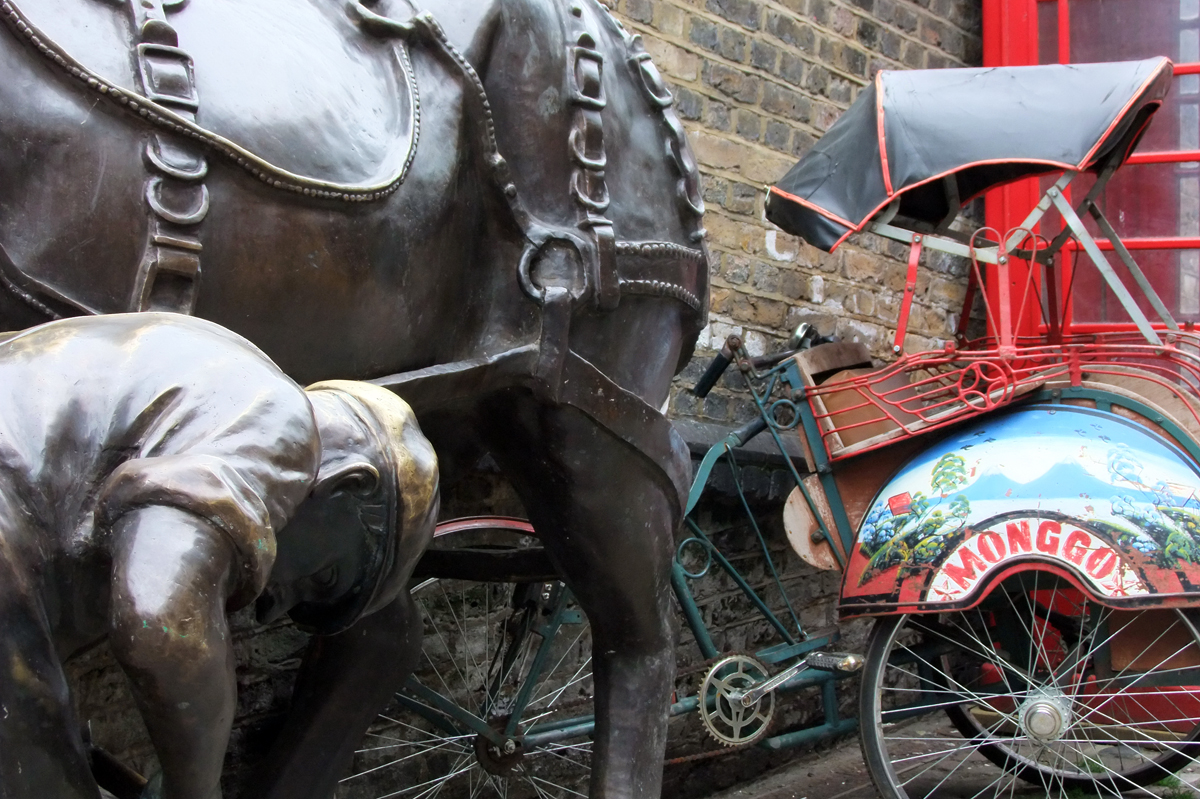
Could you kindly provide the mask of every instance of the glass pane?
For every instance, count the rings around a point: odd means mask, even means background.
[[[1165,55],[1177,63],[1200,63],[1200,0],[1069,0],[1071,60],[1077,63],[1138,59]],[[1200,166],[1192,163],[1126,166],[1111,180],[1098,203],[1115,229],[1123,237],[1200,236]],[[1142,250],[1132,254],[1171,311],[1182,320],[1200,320],[1200,251]],[[1200,149],[1200,76],[1180,76],[1138,146],[1140,152]],[[1080,253],[1072,292],[1075,322],[1129,322],[1129,317],[1086,256]],[[1039,3],[1039,56],[1042,63],[1058,62],[1058,3],[1050,0]],[[1130,275],[1113,253],[1107,253],[1110,263],[1139,299],[1139,307],[1150,316],[1149,305],[1132,286]],[[1080,197],[1090,189],[1095,178],[1083,175],[1072,187],[1073,197]],[[1042,233],[1049,236],[1061,228],[1061,220],[1051,212],[1042,225]],[[1094,236],[1099,232],[1090,218],[1084,220]],[[1043,179],[1043,190],[1053,181]]]
[[[1132,253],[1136,262],[1145,273],[1167,307],[1179,321],[1200,321],[1200,251],[1140,250]],[[1073,253],[1067,256],[1067,262],[1075,262],[1075,276],[1071,290],[1074,321],[1082,323],[1110,322],[1125,323],[1132,321],[1098,271],[1084,253],[1080,252],[1076,259]],[[1152,322],[1157,320],[1157,316],[1148,302],[1135,287],[1129,274],[1114,253],[1107,252],[1108,261],[1137,300],[1138,307]]]
[[[1052,64],[1059,63],[1058,40],[1058,3],[1051,0],[1043,0],[1037,3],[1038,13],[1038,55],[1040,64]]]
[[[1142,59],[1155,56],[1166,56],[1177,62],[1185,60],[1181,58],[1179,32],[1188,28],[1195,29],[1197,21],[1197,0],[1072,0],[1069,4],[1071,44],[1071,61],[1077,63]]]

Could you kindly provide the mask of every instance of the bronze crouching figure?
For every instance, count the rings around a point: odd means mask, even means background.
[[[436,458],[406,404],[384,388],[334,380],[302,390],[252,344],[214,324],[171,314],[141,314],[66,320],[35,327],[0,343],[0,796],[22,799],[98,798],[61,666],[62,660],[106,637],[130,682],[163,768],[149,793],[169,799],[212,799],[220,796],[219,779],[235,706],[234,658],[225,614],[258,598],[261,619],[290,611],[302,623],[329,634],[398,599],[431,534],[437,510]]]

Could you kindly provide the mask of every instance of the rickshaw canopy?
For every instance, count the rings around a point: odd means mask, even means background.
[[[936,225],[963,204],[992,187],[1026,177],[1065,170],[1085,171],[1125,161],[1171,85],[1174,65],[1164,57],[1141,61],[1000,68],[881,71],[816,145],[768,192],[767,217],[781,228],[828,252],[897,199],[901,216]]]

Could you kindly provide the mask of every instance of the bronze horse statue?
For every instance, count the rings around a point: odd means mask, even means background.
[[[451,481],[458,466],[489,452],[516,488],[555,564],[577,596],[593,626],[596,703],[593,797],[658,795],[666,720],[646,721],[644,707],[664,707],[674,673],[668,563],[691,469],[685,446],[659,410],[707,315],[707,267],[698,172],[667,89],[641,44],[594,0],[436,0],[426,12],[404,0],[0,0],[0,326],[10,332],[57,317],[145,310],[177,311],[208,318],[252,340],[296,380],[370,379],[399,393],[413,406]],[[420,646],[411,601],[404,597],[344,635],[316,639],[306,660],[293,714],[255,796],[327,797],[374,712],[398,685]]]

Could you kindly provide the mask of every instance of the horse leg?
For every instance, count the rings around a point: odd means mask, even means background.
[[[674,679],[675,628],[670,596],[670,568],[677,517],[675,490],[656,466],[581,413],[566,407],[546,407],[511,397],[517,407],[501,408],[508,402],[488,403],[497,414],[485,425],[495,456],[519,494],[549,553],[587,615],[592,628],[596,718],[591,789],[592,798],[655,797],[660,795],[669,699]]]
[[[308,648],[293,694],[293,707],[264,764],[258,769],[241,795],[266,799],[325,799],[332,796],[338,780],[345,776],[366,730],[392,695],[400,689],[420,658],[422,630],[419,611],[407,591],[389,605],[357,622],[353,627],[337,635],[315,637]]]

